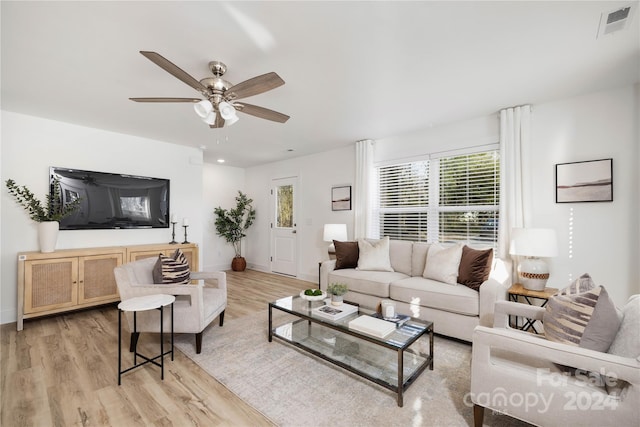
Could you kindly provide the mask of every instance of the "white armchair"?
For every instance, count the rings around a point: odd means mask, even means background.
[[[536,425],[553,426],[579,425],[584,426],[622,426],[637,425],[640,418],[640,355],[638,351],[640,296],[633,296],[623,309],[624,317],[615,340],[632,344],[629,357],[600,352],[550,341],[540,336],[510,328],[508,318],[512,315],[541,320],[546,309],[514,302],[500,301],[496,303],[494,328],[479,326],[474,331],[472,351],[471,390],[471,400],[474,404],[474,426],[483,426],[484,407]]]
[[[115,267],[114,271],[119,293],[122,300],[144,295],[157,294],[167,294],[177,296],[174,305],[174,333],[194,333],[196,338],[196,352],[200,354],[202,345],[202,331],[219,315],[219,325],[223,326],[225,308],[227,303],[226,274],[222,272],[191,272],[191,279],[198,280],[199,284],[177,285],[166,285],[154,284],[152,273],[157,258],[148,258]],[[139,332],[159,332],[158,315],[152,312],[139,312],[137,316],[137,333],[131,335],[131,352],[135,348]],[[217,287],[204,286],[203,280],[217,279]],[[170,330],[170,317],[167,313],[164,317],[164,331]],[[133,331],[133,316],[126,312],[130,330]]]

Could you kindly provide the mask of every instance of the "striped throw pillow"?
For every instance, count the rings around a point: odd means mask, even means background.
[[[611,299],[603,286],[596,286],[589,274],[584,274],[571,285],[563,289],[549,299],[543,319],[545,334],[547,339],[602,352],[606,352],[616,336],[621,320],[621,314]]]
[[[177,249],[171,258],[160,253],[153,270],[154,283],[159,284],[190,284],[190,270],[187,258],[181,250]]]

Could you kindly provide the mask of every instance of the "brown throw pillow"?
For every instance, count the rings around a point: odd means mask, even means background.
[[[458,274],[458,283],[478,291],[483,282],[488,279],[491,271],[491,267],[493,259],[493,249],[481,250],[472,249],[465,245],[463,248]]]
[[[350,242],[342,242],[334,240],[333,242],[335,247],[336,260],[336,264],[335,269],[356,268],[358,264],[359,254],[358,241]]]
[[[171,258],[160,253],[152,273],[155,284],[190,284],[190,270],[187,258],[180,249],[177,249]]]

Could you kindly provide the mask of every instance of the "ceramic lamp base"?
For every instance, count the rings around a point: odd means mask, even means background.
[[[549,271],[546,262],[539,258],[529,257],[520,262],[518,270],[523,287],[528,290],[541,291],[545,289],[549,276]]]

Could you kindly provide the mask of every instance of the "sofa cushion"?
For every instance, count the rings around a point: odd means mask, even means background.
[[[177,249],[171,257],[160,254],[156,263],[153,269],[153,278],[155,284],[190,284],[190,270],[187,258],[181,250]]]
[[[478,291],[483,282],[488,279],[491,271],[491,267],[493,259],[493,249],[477,250],[464,245],[462,249],[462,254],[459,267],[457,282],[477,291]]]
[[[402,273],[396,272],[370,271],[365,271],[353,269],[343,269],[330,272],[328,277],[329,283],[338,282],[347,284],[349,291],[357,292],[382,298],[389,298],[389,283],[393,281],[399,280],[408,276]]]
[[[427,279],[420,277],[411,277],[391,282],[389,290],[391,299],[411,304],[417,304],[422,306],[440,310],[474,316],[479,316],[479,293],[465,286],[453,286],[435,280]]]
[[[561,290],[555,295],[549,298],[543,318],[545,336],[550,340],[602,352],[607,352],[618,331],[622,317],[603,286],[596,286],[588,274],[584,274],[571,285]]]
[[[357,241],[349,242],[344,242],[333,240],[335,250],[336,262],[335,269],[356,268],[358,263],[359,254],[358,243]]]
[[[413,242],[409,241],[393,240],[389,240],[389,255],[391,266],[394,271],[403,273],[407,275],[412,275],[412,260]]]
[[[426,258],[427,254],[430,244],[421,242],[414,242],[413,246],[412,255],[412,259],[411,276],[422,276],[424,272],[426,262]]]
[[[393,271],[390,263],[389,250],[389,237],[388,236],[375,242],[373,242],[363,239],[358,239],[359,255],[357,270],[389,271]]]
[[[640,357],[640,293],[630,297],[627,303],[622,310],[623,317],[617,333],[607,353],[630,358],[636,358]]]
[[[452,246],[447,247],[437,243],[433,243],[429,248],[427,253],[425,269],[423,274],[424,278],[436,280],[449,284],[456,285],[458,273],[462,252],[462,246],[457,244]]]

